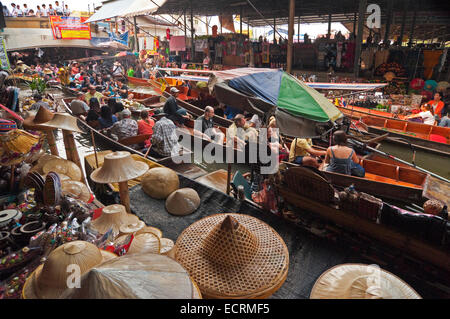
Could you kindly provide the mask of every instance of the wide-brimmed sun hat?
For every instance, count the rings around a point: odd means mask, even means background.
[[[144,192],[151,197],[157,199],[164,199],[168,197],[171,193],[179,188],[179,178],[175,171],[171,169],[164,167],[157,167],[149,170],[142,178],[141,185]]]
[[[204,218],[192,224],[184,230],[177,240],[174,249],[175,258],[182,266],[186,268],[193,279],[198,285],[203,296],[207,298],[267,298],[280,288],[287,276],[289,264],[289,252],[283,240],[273,228],[255,217],[239,214],[216,214]]]
[[[142,175],[147,171],[149,167],[146,163],[134,160],[129,152],[119,151],[121,152],[113,152],[106,155],[105,154],[103,166],[93,171],[90,176],[93,181],[97,183],[107,183],[122,182],[130,180],[138,177]]]
[[[356,264],[342,264],[331,268],[323,273],[317,280],[312,289],[310,296],[311,299],[421,299],[420,295],[405,282],[393,274],[374,265]]]
[[[67,113],[59,112],[58,113],[54,113],[54,114],[53,118],[49,121],[44,123],[40,123],[40,126],[48,127],[53,128],[60,129],[82,133],[84,132],[78,127],[77,122],[77,118]]]
[[[200,198],[198,194],[194,189],[190,188],[181,188],[173,192],[167,197],[165,205],[168,212],[173,215],[184,216],[192,213],[199,207],[200,203]]]
[[[80,200],[86,203],[90,201],[91,197],[91,193],[86,185],[78,181],[67,180],[65,181],[61,181],[62,187],[62,194],[65,195],[69,195],[76,199]]]
[[[115,254],[101,250],[91,243],[83,241],[73,241],[60,246],[50,253],[47,260],[34,271],[27,279],[24,286],[22,295],[24,299],[57,299],[63,291],[67,289],[68,278],[71,274],[68,267],[74,265],[79,267],[81,276],[93,267],[98,265],[103,262],[117,257]]]
[[[69,176],[72,180],[76,181],[80,181],[82,178],[81,170],[76,164],[71,161],[67,160],[60,158],[62,159],[53,159],[49,161],[43,165],[42,170],[44,174],[48,174],[49,172],[53,172],[64,175]]]
[[[159,255],[161,247],[160,238],[152,233],[145,233],[138,235],[134,236],[128,251],[127,254],[146,253],[155,253]],[[115,241],[117,243],[123,242],[127,237],[129,235],[119,236]]]
[[[200,299],[201,295],[196,285],[192,280],[187,272],[180,264],[168,257],[157,254],[148,253],[144,254],[132,254],[123,256],[106,262],[91,269],[82,276],[79,289],[72,289],[65,292],[61,295],[61,298],[68,299]]]
[[[136,215],[126,213],[126,207],[118,203],[104,207],[102,210],[102,214],[97,218],[91,222],[91,227],[96,230],[101,234],[105,234],[111,227],[114,233],[118,235],[120,231],[120,226],[125,225],[136,223],[140,220]]]
[[[41,126],[40,124],[48,122],[52,120],[54,116],[54,113],[50,111],[50,110],[43,106],[41,106],[38,110],[35,115],[30,116],[25,119],[23,123],[23,127],[28,130],[43,131],[51,130],[54,129],[47,126]]]

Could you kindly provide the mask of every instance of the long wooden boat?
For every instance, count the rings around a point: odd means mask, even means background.
[[[367,116],[367,115],[379,117],[392,119],[396,118],[394,114],[392,113],[378,110],[355,106],[348,106],[344,107],[338,106],[337,108],[344,114],[349,117],[353,119],[358,119],[362,117],[363,116]],[[398,119],[403,119],[403,116],[399,116]]]
[[[394,162],[385,161],[379,157],[369,154],[364,156],[360,156],[361,164],[365,170],[365,174],[364,178],[325,171],[323,162],[319,168],[330,181],[334,185],[344,188],[353,184],[358,191],[362,191],[382,198],[406,202],[414,202],[421,205],[425,200],[422,195],[423,190],[425,186],[427,175],[419,170],[403,165],[399,165]],[[300,166],[293,163],[283,162],[289,167]],[[316,149],[324,150],[326,149],[315,146]]]
[[[411,144],[419,149],[429,152],[437,154],[450,156],[450,128],[436,126],[414,122],[392,119],[388,119],[372,116],[365,116],[356,121],[352,122],[362,131],[366,131],[370,133],[382,134],[389,133],[390,138],[389,141],[406,145]],[[408,142],[400,140],[402,139]]]
[[[418,259],[426,264],[430,264],[435,266],[445,273],[447,284],[449,276],[450,254],[448,250],[441,242],[439,244],[426,241],[417,234],[405,233],[405,231],[396,227],[365,218],[353,212],[344,210],[333,202],[324,202],[303,193],[301,187],[299,188],[291,182],[286,182],[286,178],[283,184],[276,185],[277,192],[285,201],[299,209],[299,213],[306,211],[310,212],[319,217],[342,227],[347,230],[357,234],[361,234],[380,242],[392,251],[397,257],[406,255]],[[333,192],[328,186],[326,181],[323,181],[323,190],[319,183],[315,184],[316,192],[327,192]],[[307,177],[298,176],[291,172],[293,178],[302,181]],[[284,173],[289,175],[289,169]],[[333,198],[334,194],[328,194]]]

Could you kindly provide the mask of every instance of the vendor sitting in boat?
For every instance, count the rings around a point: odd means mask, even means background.
[[[421,112],[407,116],[406,115],[405,120],[409,120],[420,119],[422,120],[424,124],[433,125],[435,124],[435,119],[432,113],[431,112],[431,105],[427,104],[425,104],[421,106]]]
[[[136,121],[131,118],[131,111],[125,108],[121,113],[122,119],[111,126],[106,131],[111,137],[118,141],[126,138],[131,137],[138,135],[138,125]],[[134,144],[129,146],[132,148],[136,148],[139,146]]]
[[[201,121],[201,132],[194,130],[195,135],[200,135],[210,141],[214,141],[222,146],[225,136],[222,131],[215,126],[213,121],[214,113],[214,108],[210,106],[206,106],[205,109],[204,115],[198,117],[196,121]]]
[[[258,133],[255,128],[249,126],[246,122],[246,120],[243,114],[239,114],[235,116],[234,121],[227,130],[227,147],[236,147],[239,149],[244,149],[245,145],[247,141],[253,142],[257,143]]]
[[[90,109],[89,107],[86,103],[84,94],[82,92],[78,92],[76,98],[77,99],[72,100],[69,106],[70,110],[71,110],[73,115],[76,116],[83,116],[83,120],[85,116],[86,116]]]
[[[97,92],[96,88],[94,85],[90,84],[88,87],[88,91],[85,96],[86,100],[89,101],[90,101],[91,98],[97,98],[100,103],[103,104],[105,98],[103,94],[99,92]]]
[[[312,139],[308,138],[295,138],[291,144],[289,156],[289,162],[293,162],[293,163],[305,166],[309,166],[319,168],[320,164],[317,158],[322,156],[326,156],[326,151],[317,150],[313,148]]]
[[[179,91],[176,87],[172,87],[170,90],[171,95],[166,101],[163,108],[164,113],[172,117],[177,117],[179,122],[183,127],[184,125],[185,120],[190,119],[193,117],[189,114],[188,114],[186,110],[178,105],[176,99],[179,93]]]
[[[347,134],[343,131],[337,131],[333,133],[333,138],[335,145],[328,148],[326,152],[325,163],[329,164],[325,170],[331,172],[362,177],[365,175],[365,171],[363,167],[359,164],[360,162],[358,157],[353,149],[347,146]]]
[[[176,130],[178,122],[177,123],[178,118],[174,117],[168,118],[167,114],[161,113],[158,115],[155,113],[156,116],[162,116],[162,118],[156,122],[153,128],[153,132],[151,140],[151,148],[149,152],[150,156],[158,158],[165,157],[170,157],[173,155],[180,154],[182,148],[178,141],[179,137]]]

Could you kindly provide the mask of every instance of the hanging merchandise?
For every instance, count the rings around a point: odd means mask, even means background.
[[[424,77],[429,80],[432,76],[433,72],[433,68],[439,63],[439,59],[443,52],[442,50],[424,50],[423,55],[424,53],[424,64],[423,62],[424,68]]]
[[[426,82],[425,80],[424,90],[429,91],[433,91],[437,86],[438,85],[436,81],[432,80],[427,80]]]
[[[425,84],[425,81],[420,78],[414,78],[410,83],[410,87],[414,90],[419,90],[423,88]]]
[[[170,34],[170,30],[168,27],[166,30],[166,36],[167,40],[170,40],[171,36]]]
[[[159,39],[155,37],[154,40],[154,44],[153,46],[155,51],[157,51],[159,48]]]

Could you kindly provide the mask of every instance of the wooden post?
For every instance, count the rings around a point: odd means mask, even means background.
[[[248,18],[247,25],[247,29],[248,37],[250,40],[250,19]]]
[[[331,25],[332,17],[331,12],[328,16],[328,26],[327,39],[330,39],[331,37]]]
[[[402,46],[403,39],[405,26],[406,17],[407,7],[408,9],[409,0],[404,0],[403,5],[404,5],[403,10],[402,20],[401,27],[399,42],[399,45]]]
[[[186,8],[184,11],[184,28],[185,44],[186,49],[187,47],[187,25],[186,12]],[[156,26],[155,27],[156,29]],[[186,50],[187,52],[187,49]]]
[[[231,187],[231,163],[228,163],[227,168],[227,190],[226,188],[227,195],[230,195]]]
[[[388,0],[388,10],[386,26],[385,30],[384,41],[382,42],[386,43],[389,39],[390,28],[392,20],[393,14],[393,2],[392,0]]]
[[[414,3],[415,2],[410,3],[414,6],[413,20],[412,21],[410,33],[409,38],[408,47],[411,47],[413,42],[414,31],[416,22],[417,9]]]
[[[242,17],[243,11],[242,5],[240,8],[240,34],[242,34],[242,23],[243,15]]]
[[[289,3],[289,16],[288,33],[288,37],[287,58],[287,66],[286,70],[287,74],[292,72],[292,67],[293,47],[294,25],[295,5],[295,0],[290,0]]]
[[[138,29],[137,25],[136,16],[133,17],[134,21],[134,31],[135,29],[134,33],[135,45],[136,52],[139,52],[139,45],[137,33],[138,33]]]
[[[80,169],[82,177],[82,182],[86,184],[86,180],[84,172],[79,156],[76,146],[75,141],[73,134],[73,132],[65,130],[63,130],[63,135],[65,135],[65,144],[67,140],[68,146],[66,146],[66,152],[69,151],[71,159],[71,161],[75,163]]]
[[[274,18],[274,27],[273,32],[274,30],[273,39],[273,43],[275,43],[276,39],[276,18]]]
[[[354,15],[353,28],[353,35],[356,36],[356,28],[357,18],[357,14],[355,11]]]
[[[70,161],[73,161],[72,156],[72,154],[70,146],[70,142],[68,138],[65,130],[63,130],[63,138],[65,149],[66,155],[66,159]]]
[[[118,33],[118,19],[119,18],[115,17],[115,31],[117,35]]]
[[[118,183],[119,187],[120,203],[124,206],[125,206],[127,213],[131,213],[130,204],[130,200],[128,186],[128,182],[126,181],[122,182],[120,182]]]
[[[367,4],[367,0],[359,0],[358,26],[358,31],[356,40],[355,53],[354,67],[354,71],[355,81],[359,76],[360,59],[362,42],[363,33],[363,29],[364,15],[366,8]]]
[[[96,163],[96,169],[99,168],[98,159],[96,148],[95,140],[93,130],[89,130],[91,131],[91,138],[94,150],[95,159]]]
[[[300,43],[300,15],[298,18],[298,43]]]
[[[194,62],[195,52],[195,46],[194,39],[195,35],[193,19],[194,19],[192,3],[192,0],[191,2],[190,12],[191,14],[191,39],[192,37],[191,42],[191,61]]]
[[[11,165],[11,169],[10,186],[10,192],[13,192],[14,191],[15,177],[15,171],[16,165]]]
[[[45,132],[47,141],[49,145],[50,149],[52,155],[59,156],[59,152],[57,147],[56,144],[56,140],[54,135],[53,130],[49,130]]]

